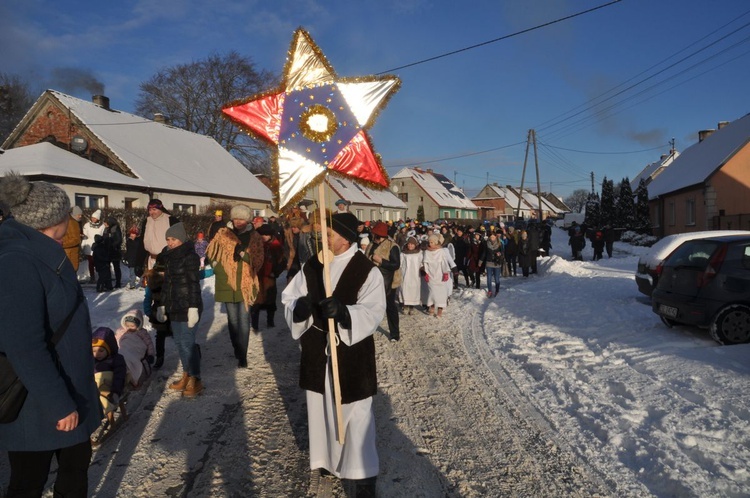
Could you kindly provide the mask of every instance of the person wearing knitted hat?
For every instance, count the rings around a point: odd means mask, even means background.
[[[89,283],[96,283],[96,274],[93,253],[93,246],[97,235],[103,235],[106,228],[102,219],[102,213],[100,209],[96,209],[92,214],[89,221],[83,225],[82,234],[82,251],[87,260],[90,278]]]
[[[258,275],[264,263],[263,240],[251,223],[253,216],[252,210],[247,205],[239,204],[232,207],[230,214],[231,219],[227,226],[219,229],[206,250],[206,256],[214,270],[215,280],[215,301],[224,303],[226,308],[229,333],[235,357],[238,361],[238,368],[247,368],[247,355],[251,325],[249,307],[262,302],[262,297]]]
[[[61,244],[68,226],[70,199],[62,189],[48,182],[32,182],[14,172],[0,178],[0,204],[6,206],[9,214],[0,226],[0,349],[28,392],[16,420],[0,425],[0,449],[7,451],[11,471],[7,491],[8,496],[40,496],[47,481],[52,457],[56,456],[58,465],[54,487],[55,493],[67,496],[87,496],[88,468],[91,457],[90,435],[99,427],[102,417],[91,355],[91,327],[88,309],[74,270]],[[65,330],[55,346],[49,339],[59,330]]]
[[[163,251],[166,246],[165,234],[167,229],[180,221],[177,217],[172,215],[164,206],[161,200],[157,199],[151,199],[147,205],[148,214],[141,223],[139,229],[141,235],[139,240],[142,245],[142,250],[139,246],[139,260],[145,262],[144,268],[149,269],[153,268],[156,261],[156,257]]]
[[[184,398],[193,398],[200,394],[204,389],[201,379],[201,351],[196,341],[196,330],[203,308],[199,275],[200,267],[200,260],[193,247],[193,243],[189,240],[183,223],[179,222],[169,227],[165,232],[166,247],[159,257],[165,268],[161,297],[161,304],[157,310],[157,321],[163,323],[169,317],[174,339],[180,358],[183,370],[182,378],[170,384],[169,388],[181,392]]]
[[[333,256],[329,266],[333,296],[327,298],[324,289],[324,267],[317,257],[312,256],[282,292],[286,320],[294,339],[299,340],[301,346],[300,387],[306,390],[309,436],[310,468],[324,470],[344,480],[345,489],[354,487],[375,497],[375,483],[379,469],[373,408],[373,398],[377,388],[374,335],[385,313],[385,293],[382,274],[357,248],[359,220],[349,212],[332,214],[328,238],[328,244]],[[329,374],[331,366],[326,353],[328,341],[328,319],[333,319],[339,341],[336,347],[339,367],[345,440],[342,446],[336,439],[333,393]]]

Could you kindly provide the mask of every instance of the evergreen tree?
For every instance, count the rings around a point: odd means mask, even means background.
[[[628,230],[633,229],[635,224],[635,206],[633,192],[629,180],[626,176],[620,183],[619,197],[617,198],[615,222],[618,227]]]
[[[603,180],[601,194],[601,226],[608,225],[612,226],[615,218],[615,199],[614,184],[613,180],[608,180],[605,175]]]
[[[636,202],[635,214],[636,218],[636,228],[639,233],[647,234],[651,234],[652,226],[651,227],[648,199],[648,191],[645,181],[642,177],[635,192]]]
[[[425,218],[424,209],[423,205],[419,205],[417,209],[417,221],[421,223],[425,221]]]
[[[584,223],[590,228],[596,228],[600,227],[600,213],[600,200],[598,194],[590,194],[588,200],[586,204],[586,209]]]

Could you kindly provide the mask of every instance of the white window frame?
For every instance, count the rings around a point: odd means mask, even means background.
[[[74,196],[74,204],[84,209],[103,209],[107,207],[108,203],[108,198],[106,195],[86,194],[80,194],[76,193]]]
[[[692,199],[686,199],[685,204],[685,226],[695,226],[696,222],[695,199],[691,198]]]

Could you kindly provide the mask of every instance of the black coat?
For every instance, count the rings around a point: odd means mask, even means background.
[[[108,225],[103,234],[104,242],[108,252],[110,261],[119,262],[121,258],[121,250],[123,238],[121,229],[116,219],[112,217],[107,219],[107,225]]]
[[[165,248],[161,254],[165,269],[164,279],[161,296],[162,302],[171,321],[186,322],[189,308],[198,308],[200,314],[202,310],[202,303],[199,270],[200,272],[200,259],[196,253],[192,242],[188,241],[173,249]]]

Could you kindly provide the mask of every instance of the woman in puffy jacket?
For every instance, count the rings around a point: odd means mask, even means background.
[[[175,344],[179,353],[183,369],[182,377],[169,385],[171,389],[181,391],[183,396],[187,398],[195,397],[203,391],[200,372],[200,350],[195,340],[197,326],[202,310],[202,303],[200,283],[200,258],[195,252],[192,242],[188,240],[184,225],[180,222],[168,228],[165,235],[167,246],[161,254],[165,269],[161,295],[161,305],[157,311],[157,321],[164,322],[168,316],[170,320]]]

